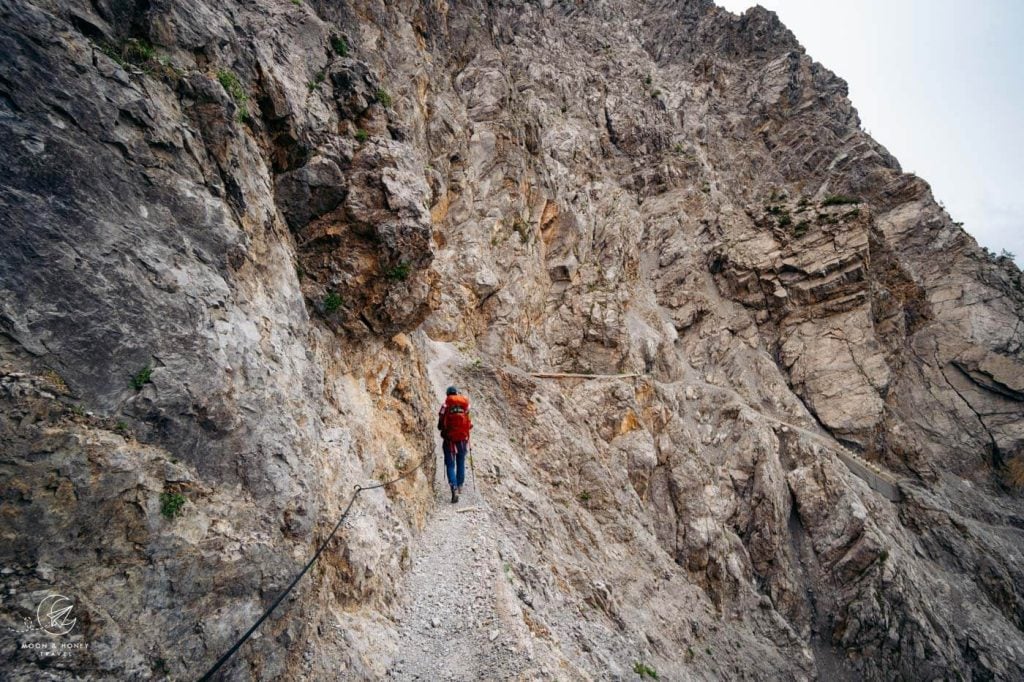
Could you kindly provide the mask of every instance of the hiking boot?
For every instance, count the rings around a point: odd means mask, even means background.
[[[459,502],[458,489],[455,485],[451,487],[452,495],[451,501],[453,504]]]

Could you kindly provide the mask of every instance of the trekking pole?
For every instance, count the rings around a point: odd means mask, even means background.
[[[470,463],[471,475],[473,483],[473,488],[474,492],[478,494],[478,488],[476,483],[474,463],[473,456],[473,450],[471,440],[469,446],[469,459]]]

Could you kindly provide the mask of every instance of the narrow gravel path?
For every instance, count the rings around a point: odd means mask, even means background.
[[[467,458],[465,483],[459,503],[451,504],[441,453],[438,446],[438,463],[434,485],[436,508],[423,531],[413,544],[411,555],[413,566],[399,590],[401,600],[395,618],[399,626],[398,656],[389,676],[401,680],[526,680],[535,678],[529,672],[532,656],[530,644],[521,638],[522,623],[501,603],[509,596],[508,581],[499,552],[499,532],[492,519],[491,510],[472,477],[470,463]],[[457,354],[450,344],[432,343],[429,375],[440,402],[450,375],[448,369],[457,359]]]
[[[435,489],[438,508],[417,540],[412,553],[413,567],[400,592],[404,599],[397,619],[399,623],[399,656],[390,676],[404,680],[496,680],[519,679],[527,657],[512,640],[502,622],[498,606],[500,580],[506,580],[499,557],[494,527],[484,501],[471,487],[468,479],[459,503],[452,505],[442,469],[439,465]]]

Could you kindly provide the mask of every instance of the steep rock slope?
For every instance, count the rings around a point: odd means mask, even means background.
[[[511,668],[527,679],[626,678],[641,660],[665,677],[1008,678],[1024,676],[1024,501],[1012,485],[1024,444],[1024,282],[1011,263],[989,259],[934,201],[928,188],[861,130],[842,81],[810,59],[773,14],[756,8],[737,18],[706,2],[377,3],[277,2],[6,2],[2,6],[0,112],[10,142],[2,151],[3,256],[0,262],[5,623],[14,627],[49,590],[73,592],[88,650],[50,660],[16,648],[30,635],[4,631],[5,665],[16,678],[189,678],[214,661],[302,565],[346,503],[353,484],[394,476],[427,458],[424,472],[370,497],[296,593],[231,663],[231,679],[384,677],[400,657],[397,587],[413,562],[411,539],[429,518],[434,460],[432,358],[446,355],[445,375],[465,387],[477,406],[477,467],[513,601],[504,605],[533,659]],[[879,496],[838,458],[855,451],[902,481],[899,502]],[[591,380],[534,378],[541,371],[641,375]],[[161,493],[181,493],[187,501],[176,518],[161,517]]]

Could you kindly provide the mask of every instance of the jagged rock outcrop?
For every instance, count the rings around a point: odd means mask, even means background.
[[[642,660],[666,678],[1015,679],[1024,676],[1024,499],[1009,474],[1024,461],[1024,279],[1010,261],[989,258],[934,200],[929,190],[861,129],[843,81],[812,60],[773,14],[757,7],[738,18],[706,1],[500,2],[63,2],[0,1],[0,118],[8,143],[0,151],[0,365],[3,666],[11,679],[184,679],[199,675],[245,630],[323,540],[356,483],[393,476],[428,458],[424,472],[371,496],[290,599],[229,664],[228,679],[384,678],[398,658],[397,586],[410,566],[410,540],[430,517],[437,359],[475,402],[478,481],[492,508],[504,576],[502,609],[532,657],[514,668],[525,679],[627,679]],[[90,645],[68,657],[47,658],[19,646],[45,634],[17,632],[45,593],[64,590],[76,601],[80,627],[67,640]],[[843,462],[858,455],[901,482],[898,502],[879,494]],[[608,380],[534,378],[543,372],[642,375]]]

